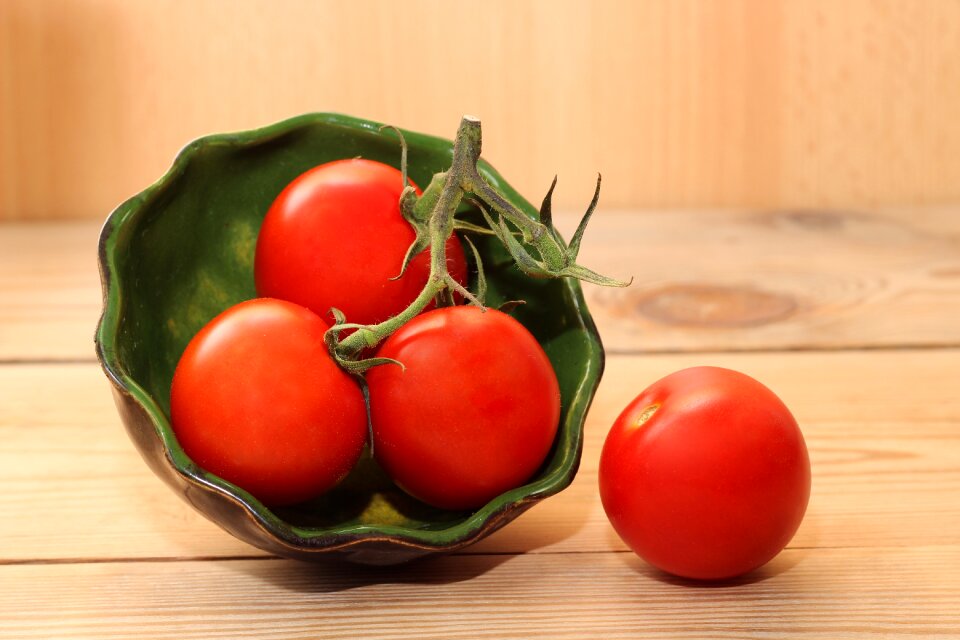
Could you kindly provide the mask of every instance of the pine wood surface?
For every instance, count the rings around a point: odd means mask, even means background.
[[[589,288],[587,294],[608,352],[606,372],[588,419],[582,467],[573,485],[489,538],[452,556],[390,569],[292,562],[267,556],[208,523],[152,476],[123,432],[104,377],[92,356],[92,334],[100,302],[95,263],[97,225],[86,223],[0,225],[0,594],[0,638],[380,637],[721,638],[760,637],[960,637],[960,324],[960,218],[954,208],[864,213],[752,213],[739,211],[599,213],[584,243],[583,263],[638,280],[618,294]],[[813,490],[806,520],[786,551],[765,568],[745,578],[706,588],[655,572],[625,549],[606,522],[596,491],[598,455],[606,431],[624,404],[643,387],[674,369],[710,363],[742,370],[769,384],[793,410],[806,436],[813,466]],[[732,289],[764,292],[800,300],[791,313],[743,316],[774,307],[729,293]],[[560,226],[568,230],[576,221],[564,215]]]
[[[903,208],[867,213],[847,211],[600,210],[593,219],[582,246],[581,263],[613,276],[636,279],[627,290],[585,286],[588,303],[609,353],[721,351],[771,349],[930,347],[960,345],[960,323],[945,320],[960,315],[960,209],[942,206]],[[93,332],[102,302],[95,258],[101,222],[5,223],[0,229],[0,361],[90,360],[93,356]],[[577,223],[577,214],[568,211],[557,216],[557,227],[569,238]]]

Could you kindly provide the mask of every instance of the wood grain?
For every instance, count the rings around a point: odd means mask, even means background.
[[[402,569],[369,569],[339,565],[312,565],[274,559],[162,563],[111,563],[1,567],[0,636],[11,639],[62,637],[81,638],[316,638],[697,638],[821,638],[910,637],[953,638],[960,634],[960,547],[942,547],[800,550],[785,552],[753,577],[711,586],[696,586],[655,573],[629,553],[450,557],[424,562]]]
[[[605,434],[623,406],[646,385],[672,371],[699,363],[730,367],[757,377],[776,391],[793,410],[805,433],[813,465],[814,484],[807,518],[791,546],[798,548],[846,548],[871,546],[960,544],[960,400],[954,392],[960,382],[960,350],[934,351],[618,356],[609,358],[605,376],[588,419],[582,466],[572,487],[541,504],[503,530],[469,549],[467,553],[536,553],[597,552],[625,549],[608,525],[596,494],[597,462]],[[201,518],[151,474],[128,441],[114,409],[105,378],[94,364],[50,365],[0,365],[0,513],[17,515],[0,525],[0,562],[97,558],[183,558],[262,555]]]
[[[462,113],[474,113],[484,118],[487,155],[522,192],[538,198],[556,172],[562,177],[556,201],[571,207],[587,201],[596,171],[605,175],[607,206],[854,207],[942,202],[960,194],[960,4],[949,0],[809,0],[757,0],[641,2],[571,0],[487,1],[479,12],[470,4],[434,1],[220,0],[133,2],[122,0],[4,0],[0,12],[0,218],[102,217],[124,198],[156,180],[185,142],[206,133],[251,128],[307,111],[342,111],[450,137]]]
[[[68,223],[0,224],[0,361],[73,360],[81,359],[89,361],[94,358],[93,334],[100,312],[102,300],[97,266],[97,243],[100,227],[98,222]]]
[[[636,281],[623,291],[585,285],[589,307],[609,352],[679,352],[775,349],[839,349],[896,346],[926,347],[960,345],[960,276],[960,213],[955,206],[887,210],[871,213],[792,211],[757,212],[729,210],[691,211],[599,211],[583,243],[581,262],[602,272]],[[68,224],[7,224],[0,227],[0,361],[72,360],[93,358],[92,334],[100,311],[101,297],[96,262],[97,222],[77,222]],[[575,214],[557,214],[557,225],[568,238],[578,222]]]
[[[637,275],[635,286],[620,292],[586,289],[608,351],[606,372],[588,418],[582,465],[574,483],[492,536],[452,556],[383,570],[334,563],[304,564],[266,556],[207,522],[151,475],[125,434],[111,400],[108,383],[92,357],[91,334],[101,302],[94,259],[98,224],[0,224],[0,594],[0,637],[6,638],[648,638],[960,638],[960,366],[960,217],[955,206],[871,212],[600,212],[584,243],[583,263],[617,275]],[[804,432],[813,464],[813,489],[806,519],[785,552],[751,576],[715,585],[696,585],[658,573],[625,549],[607,522],[596,493],[598,457],[607,430],[623,406],[644,386],[674,370],[703,363],[738,369],[765,382],[792,408]],[[558,224],[568,235],[576,219],[562,215]]]
[[[656,211],[598,214],[585,238],[580,262],[603,273],[636,279],[627,290],[585,286],[588,302],[608,349],[623,352],[836,348],[872,348],[884,346],[939,346],[960,344],[960,323],[948,319],[960,317],[960,216],[950,207],[865,213],[842,211]],[[570,216],[560,220],[568,238],[573,229]]]

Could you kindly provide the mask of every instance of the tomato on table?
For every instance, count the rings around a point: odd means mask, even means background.
[[[429,251],[424,251],[413,259],[403,277],[393,281],[416,234],[400,212],[399,199],[403,189],[401,172],[393,167],[368,159],[344,159],[323,164],[304,173],[291,182],[278,196],[267,213],[259,233],[255,257],[255,282],[258,295],[292,301],[307,307],[327,319],[331,306],[341,309],[350,323],[375,324],[401,312],[415,299],[425,286],[429,272]],[[455,235],[446,242],[447,267],[451,275],[463,285],[468,280],[463,248]]]
[[[325,492],[346,476],[359,457],[366,440],[367,429],[365,403],[359,385],[332,361],[322,338],[329,326],[314,312],[293,303],[273,299],[255,299],[230,307],[202,328],[189,343],[176,368],[171,389],[171,422],[177,438],[187,455],[202,468],[245,489],[266,504],[276,506],[297,503]]]
[[[417,316],[385,341],[377,355],[399,360],[405,368],[387,363],[369,370],[368,376],[375,458],[401,488],[428,504],[447,509],[468,509],[482,506],[497,495],[523,484],[537,471],[549,452],[557,431],[560,413],[560,389],[550,361],[534,337],[515,319],[499,311],[468,306],[440,308]]]
[[[608,434],[601,454],[599,477],[601,500],[610,522],[627,545],[645,560],[667,572],[694,579],[723,579],[743,574],[766,563],[782,550],[797,531],[807,507],[811,483],[808,453],[800,429],[787,407],[771,390],[747,375],[718,367],[697,367],[676,372],[651,385],[626,407]]]

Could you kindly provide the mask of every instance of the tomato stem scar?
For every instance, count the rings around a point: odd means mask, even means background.
[[[648,422],[661,406],[659,403],[647,406],[640,414],[637,418],[634,425],[635,428],[640,428],[647,422]]]

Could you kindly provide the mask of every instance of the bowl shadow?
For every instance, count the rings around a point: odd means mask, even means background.
[[[257,581],[283,591],[304,594],[338,593],[378,585],[408,585],[415,586],[438,585],[449,585],[473,579],[498,567],[514,556],[510,554],[450,554],[422,557],[400,565],[384,566],[356,564],[340,558],[331,558],[329,562],[319,563],[305,562],[274,557],[231,563],[232,568]]]

